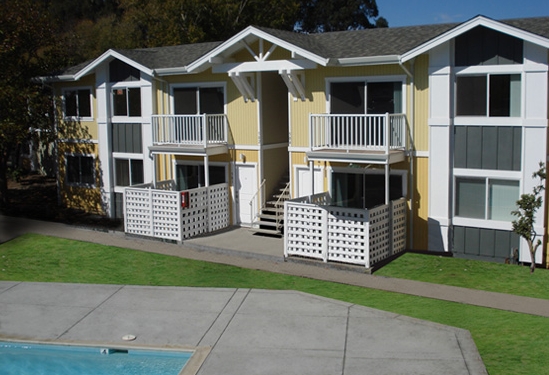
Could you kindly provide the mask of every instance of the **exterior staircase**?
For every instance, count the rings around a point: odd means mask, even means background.
[[[254,221],[250,229],[252,232],[269,235],[282,236],[284,227],[284,202],[290,199],[290,187],[289,176],[285,175],[281,180],[277,188],[271,197],[267,200],[262,208],[260,213]]]

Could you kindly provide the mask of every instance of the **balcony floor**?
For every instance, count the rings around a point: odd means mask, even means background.
[[[353,163],[376,164],[392,164],[401,162],[406,159],[406,150],[392,150],[387,153],[385,151],[375,150],[350,150],[325,148],[307,152],[307,159],[314,161],[323,161],[338,162]]]
[[[201,156],[208,156],[226,154],[228,153],[228,144],[214,144],[204,147],[204,145],[170,144],[166,144],[164,145],[154,145],[149,147],[150,152],[154,154],[169,154],[178,155]]]

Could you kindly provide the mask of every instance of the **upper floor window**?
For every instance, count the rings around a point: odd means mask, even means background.
[[[141,88],[115,88],[112,90],[113,114],[115,116],[124,116],[137,117],[141,116]]]
[[[479,26],[459,36],[455,40],[455,66],[501,65],[516,64],[522,64],[523,60],[523,41],[519,39],[485,27]]]
[[[119,60],[114,60],[109,63],[109,81],[112,82],[138,81],[140,80],[140,72],[138,69],[131,66]]]
[[[91,101],[91,89],[75,89],[73,90],[66,90],[63,92],[64,110],[64,117],[72,117],[81,119],[92,118]]]
[[[90,186],[94,186],[94,160],[93,156],[85,155],[66,155],[66,179],[67,183],[71,185]]]
[[[477,116],[500,117],[521,117],[521,74],[487,74],[483,75],[462,76],[458,75],[456,79],[456,116]]]
[[[396,113],[402,113],[402,82],[371,82],[358,81],[354,82],[332,82],[330,86],[330,113],[335,114],[373,114]]]
[[[202,114],[224,114],[224,89],[221,87],[180,87],[173,89],[174,110],[174,114],[185,114],[189,115]]]

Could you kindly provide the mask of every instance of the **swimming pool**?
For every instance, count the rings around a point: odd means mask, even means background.
[[[0,342],[0,371],[2,375],[114,375],[178,375],[194,353],[187,351],[136,349],[115,349],[107,347],[90,347],[69,345],[4,342]]]

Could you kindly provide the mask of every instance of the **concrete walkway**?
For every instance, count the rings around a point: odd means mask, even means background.
[[[549,317],[549,300],[517,296],[506,294],[482,291],[450,286],[370,275],[345,268],[341,269],[334,265],[311,262],[284,261],[283,252],[283,239],[255,235],[243,228],[230,229],[220,233],[184,241],[183,246],[149,239],[129,237],[120,232],[103,232],[56,223],[0,216],[0,244],[21,234],[30,232],[127,248],[193,259],[316,279],[436,299],[547,317]]]

